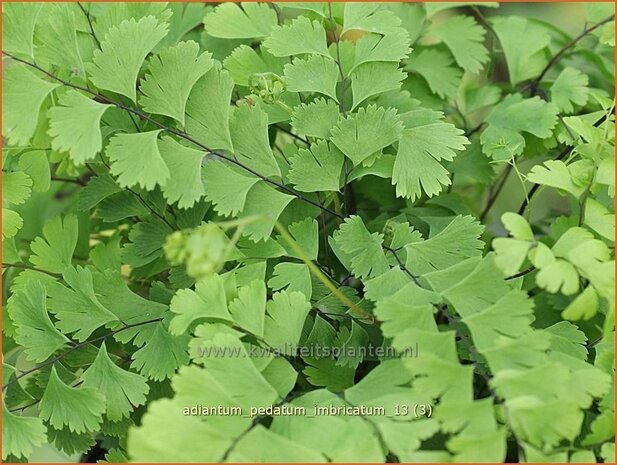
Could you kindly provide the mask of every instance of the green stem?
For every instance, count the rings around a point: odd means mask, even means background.
[[[308,267],[311,272],[336,296],[339,301],[351,309],[358,317],[377,323],[377,321],[374,316],[362,309],[355,303],[340,291],[332,282],[313,262],[280,222],[276,221],[275,228],[281,236],[289,245],[297,255]]]

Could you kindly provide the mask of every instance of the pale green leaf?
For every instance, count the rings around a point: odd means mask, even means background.
[[[472,257],[443,270],[430,273],[423,277],[433,290],[440,293],[456,310],[462,317],[480,311],[494,303],[511,289],[496,265],[492,254],[483,258]],[[478,242],[469,240],[472,236],[468,236],[467,244],[471,245]],[[468,248],[469,252],[479,255],[478,251]],[[458,249],[458,245],[452,244],[452,248]],[[460,220],[459,226],[466,221]],[[468,228],[470,232],[474,228]]]
[[[551,100],[561,112],[572,113],[574,109],[573,105],[582,106],[586,104],[588,97],[588,76],[574,68],[566,67],[559,75],[553,84],[550,89]]]
[[[154,16],[145,16],[137,21],[132,18],[110,28],[101,44],[101,49],[94,52],[93,61],[87,69],[92,81],[97,87],[123,95],[136,102],[136,83],[141,68],[146,57],[167,33],[167,25],[158,21]]]
[[[259,181],[259,178],[249,175],[244,171],[219,160],[210,160],[204,166],[203,180],[206,199],[214,204],[214,209],[220,214],[224,216],[234,215],[243,210],[249,190]],[[233,190],[229,189],[230,184],[234,186]]]
[[[343,223],[333,236],[333,240],[343,253],[347,255],[351,263],[351,267],[350,271],[356,276],[361,279],[378,276],[389,269],[388,263],[382,248],[383,242],[383,235],[378,233],[370,233],[359,216],[351,216]]]
[[[54,66],[58,66],[68,69],[73,74],[85,77],[85,71],[84,62],[80,48],[78,37],[77,24],[71,3],[50,3],[43,6],[42,17],[37,23],[35,31],[35,51],[34,56],[37,62],[49,63]]]
[[[365,100],[379,94],[399,89],[402,81],[408,76],[398,68],[398,64],[392,63],[371,62],[363,64],[355,68],[351,75],[351,83],[353,98],[353,104],[351,110],[355,109],[359,105]]]
[[[188,289],[180,289],[173,298],[170,305],[170,310],[177,315],[171,321],[169,328],[170,333],[174,335],[180,335],[185,334],[190,326],[196,321],[201,319],[231,321],[231,316],[228,311],[223,280],[218,274],[213,274],[197,282],[195,291]]]
[[[548,61],[544,50],[550,44],[550,36],[543,26],[522,17],[511,16],[495,18],[492,22],[493,28],[498,37],[505,55],[511,84],[513,85],[538,76]]]
[[[2,419],[3,423],[2,434],[2,459],[5,460],[10,456],[28,459],[35,448],[37,448],[47,442],[46,429],[41,419],[37,417],[30,417],[11,413],[8,409],[4,401],[2,404]]]
[[[326,17],[325,8],[324,10],[325,4],[321,2],[275,2],[275,4],[282,8],[286,8],[309,11],[316,13],[320,16]]]
[[[496,160],[508,160],[522,153],[525,146],[525,140],[522,136],[523,132],[532,134],[537,137],[545,139],[552,135],[552,131],[557,122],[557,108],[554,104],[545,102],[538,97],[526,99],[520,94],[510,94],[497,105],[493,109],[486,118],[489,127],[480,135],[484,153]]]
[[[249,237],[254,242],[265,240],[271,235],[275,223],[285,208],[294,197],[290,195],[281,193],[268,185],[264,183],[258,183],[249,190],[244,207],[239,217],[246,218],[256,217],[252,222],[243,227],[243,233]]]
[[[72,432],[81,433],[96,430],[102,421],[102,415],[105,411],[105,396],[92,387],[73,387],[66,384],[58,376],[55,366],[52,366],[51,374],[39,405],[40,417],[50,423],[54,428],[59,429],[65,426]]]
[[[105,151],[111,162],[110,174],[117,176],[117,183],[123,187],[139,186],[147,190],[153,190],[156,185],[165,185],[170,177],[170,172],[160,152],[158,144],[158,136],[161,129],[140,133],[132,133],[118,134],[111,139]]]
[[[298,263],[285,262],[277,264],[274,268],[273,274],[267,283],[272,290],[277,291],[285,289],[289,292],[301,292],[309,301],[312,295],[312,289],[311,274],[307,265],[303,263]]]
[[[541,138],[546,138],[551,136],[552,130],[556,123],[556,118],[557,110],[555,106],[542,100],[538,97],[534,97],[530,99],[526,99],[520,94],[513,94],[506,97],[499,105],[495,107],[487,117],[487,122],[492,125],[513,130],[520,132],[527,132]]]
[[[451,185],[448,171],[441,165],[440,160],[452,161],[456,154],[454,150],[463,150],[469,142],[462,131],[451,124],[438,121],[404,130],[400,139],[396,158],[393,169],[392,184],[396,186],[396,195],[414,200],[421,196],[423,191],[429,197],[439,194],[444,186]]]
[[[610,241],[614,241],[615,235],[615,215],[608,210],[604,205],[592,198],[587,198],[585,205],[585,212],[584,223],[601,236]]]
[[[84,341],[98,328],[112,322],[116,322],[120,319],[100,302],[94,290],[92,274],[89,268],[78,267],[68,267],[62,275],[69,288],[56,281],[48,287],[50,311],[58,318],[57,327],[65,333],[74,333],[74,337],[79,341]]]
[[[290,159],[290,169],[288,173],[289,181],[294,185],[296,189],[302,192],[338,191],[340,186],[340,178],[345,156],[333,145],[325,141],[320,141],[315,144],[311,145],[309,149],[300,149],[296,155]]]
[[[579,276],[573,265],[567,261],[562,259],[556,259],[550,250],[543,244],[538,244],[537,248],[533,249],[530,254],[530,258],[533,264],[540,270],[536,276],[536,283],[541,287],[552,293],[556,293],[560,291],[566,295],[571,295],[578,291],[579,287]]]
[[[303,135],[322,138],[324,139],[330,137],[330,131],[339,121],[341,117],[339,111],[338,105],[333,100],[321,98],[319,98],[308,104],[303,104],[294,108],[291,117],[291,123],[296,132]]]
[[[307,59],[295,58],[291,64],[284,65],[284,78],[287,85],[287,90],[294,92],[316,92],[327,96],[337,101],[336,88],[339,75],[339,70],[334,60],[330,57],[326,57],[319,55],[311,55]]]
[[[3,119],[2,132],[3,136],[7,138],[9,145],[27,145],[34,134],[39,120],[39,113],[44,102],[50,93],[60,85],[42,79],[29,70],[25,65],[12,63],[3,71],[2,84],[2,115]]]
[[[502,215],[501,219],[505,227],[515,239],[526,241],[533,241],[534,239],[533,231],[525,218],[518,214],[511,212],[507,212]]]
[[[470,16],[456,15],[445,21],[431,27],[429,33],[437,37],[448,46],[459,66],[472,73],[478,73],[489,58],[488,51],[483,44],[486,31]]]
[[[582,293],[575,297],[575,298],[565,309],[562,313],[563,318],[571,321],[584,320],[588,320],[596,314],[598,309],[598,296],[593,286],[589,285]]]
[[[378,427],[388,446],[395,455],[403,462],[409,462],[417,458],[416,451],[420,448],[422,441],[431,437],[439,430],[439,424],[434,420],[426,419],[413,422],[402,422],[392,421],[379,423]],[[441,461],[445,461],[445,459],[433,459],[434,462]]]
[[[371,155],[397,141],[403,130],[403,125],[395,109],[391,108],[387,109],[370,104],[367,108],[360,108],[357,113],[351,114],[339,122],[337,126],[333,127],[331,141],[356,165],[360,164]]]
[[[16,235],[18,231],[22,228],[23,224],[23,220],[21,216],[16,212],[3,207],[2,210],[2,235],[3,239],[12,237]]]
[[[154,329],[151,336],[139,350],[133,353],[131,367],[136,369],[143,375],[152,380],[161,381],[172,376],[179,367],[188,363],[188,356],[187,351],[188,337],[184,336],[173,336],[165,329],[162,323],[158,323]]]
[[[290,350],[298,345],[304,322],[310,310],[311,306],[305,295],[299,292],[292,292],[282,291],[276,293],[272,296],[272,300],[268,301],[266,308],[266,315],[264,333],[264,339],[270,347],[280,349],[282,353],[291,354]]]
[[[22,204],[30,197],[33,183],[31,178],[23,171],[8,172],[2,176],[2,195],[3,205],[17,205]]]
[[[208,9],[207,5],[196,3],[163,3],[166,7],[171,16],[168,21],[169,23],[169,32],[159,45],[167,45],[171,46],[176,44],[191,31],[201,25],[204,17]]]
[[[274,27],[270,35],[263,43],[272,55],[279,57],[285,57],[294,55],[309,54],[317,54],[330,57],[326,43],[326,34],[324,29],[319,21],[312,21],[304,16],[300,16],[287,25],[278,26]]]
[[[85,211],[95,207],[96,206],[105,199],[121,191],[121,189],[111,176],[105,174],[93,177],[86,186],[82,189],[80,191],[77,198],[77,209],[80,211]]]
[[[201,171],[202,161],[205,156],[203,151],[188,147],[182,145],[169,136],[165,136],[158,141],[158,147],[161,157],[169,171],[170,175],[168,180],[162,188],[163,194],[169,203],[177,202],[180,209],[186,209],[191,207],[202,198],[205,194]]]
[[[47,222],[43,228],[43,237],[37,237],[30,245],[32,252],[30,258],[30,262],[34,265],[40,268],[48,271],[62,273],[71,263],[72,257],[77,243],[78,233],[78,224],[76,216],[69,214],[62,219],[60,216],[55,217]]]
[[[319,225],[316,219],[306,218],[303,220],[292,223],[288,226],[288,230],[291,235],[301,250],[304,257],[314,260],[318,260],[319,242]],[[278,243],[282,245],[286,251],[288,256],[303,259],[303,257],[281,236],[277,236]]]
[[[534,166],[528,176],[528,180],[538,184],[550,186],[569,193],[578,198],[582,195],[585,190],[584,186],[577,185],[573,182],[571,173],[565,163],[560,160],[548,160],[542,165],[538,165]]]
[[[484,245],[479,238],[485,228],[470,216],[457,216],[443,229],[425,241],[413,242],[405,246],[407,253],[407,268],[416,275],[421,275],[452,266],[468,258],[480,256]]]
[[[352,386],[355,370],[350,367],[341,367],[336,365],[336,361],[330,358],[317,358],[311,359],[307,358],[305,361],[308,365],[304,368],[303,373],[306,377],[307,381],[311,384],[318,387],[324,387],[331,392],[340,392]]]
[[[462,73],[458,68],[454,67],[451,57],[445,52],[431,48],[427,48],[418,53],[411,56],[406,68],[406,70],[419,74],[425,80],[432,92],[436,94],[441,98],[446,98],[450,99],[455,97],[461,80]]]
[[[260,38],[268,36],[273,28],[277,23],[277,16],[275,10],[266,3],[256,3],[244,2],[240,4],[232,3],[224,3],[217,6],[215,10],[208,14],[204,19],[204,26],[207,33],[214,37],[229,39],[247,39]]]
[[[583,414],[574,402],[566,400],[555,400],[543,403],[531,395],[527,397],[520,397],[507,402],[506,406],[508,410],[509,421],[518,437],[540,448],[552,448],[565,439],[571,441],[578,435],[583,419]]]
[[[13,295],[8,302],[8,309],[11,319],[15,326],[15,341],[25,348],[25,352],[28,359],[38,363],[46,360],[53,354],[66,346],[69,341],[53,324],[47,311],[46,302],[46,289],[40,281],[27,281],[23,289]]]
[[[99,103],[78,92],[71,90],[59,98],[59,105],[50,109],[48,113],[50,124],[48,132],[52,139],[52,148],[57,151],[63,151],[68,152],[73,162],[77,165],[81,165],[93,159],[102,150],[101,118],[108,108],[114,105]]]
[[[281,172],[273,153],[269,142],[268,131],[268,116],[262,109],[256,106],[244,105],[239,105],[234,111],[230,123],[231,138],[233,145],[236,158],[245,165],[263,176],[280,176]]]
[[[401,20],[392,11],[386,10],[380,3],[363,3],[349,2],[344,4],[343,29],[342,34],[351,30],[359,30],[376,33],[385,34],[398,29],[401,24]]]
[[[161,23],[168,23],[173,13],[168,7],[166,2],[157,3],[145,2],[132,2],[128,3],[118,2],[113,2],[102,6],[97,12],[96,5],[92,5],[91,13],[96,15],[96,20],[93,24],[94,32],[99,38],[103,39],[108,33],[112,27],[117,27],[126,20],[134,19],[138,20],[143,17],[151,16],[157,19]],[[80,28],[89,33],[90,29],[85,17]]]
[[[49,188],[51,183],[50,174],[50,167],[48,158],[45,151],[39,150],[33,150],[21,154],[19,158],[19,168],[25,172],[32,180],[32,190],[35,192],[46,192]]]
[[[259,424],[240,440],[229,456],[230,462],[297,462],[301,461],[318,462],[326,462],[326,458],[321,454],[314,450],[301,445],[275,433],[267,429]]]
[[[199,54],[199,45],[193,41],[186,41],[165,49],[150,59],[148,63],[148,70],[140,85],[140,90],[143,95],[139,101],[145,111],[172,117],[184,127],[186,103],[192,88],[199,79],[214,66],[211,54],[207,52]]]
[[[406,58],[411,51],[409,36],[403,29],[393,31],[384,35],[376,34],[367,34],[361,37],[355,44],[354,68],[364,63],[373,62],[393,62],[397,63]]]
[[[466,324],[470,331],[475,345],[479,351],[492,347],[499,338],[504,337],[515,339],[520,337],[531,331],[531,324],[534,319],[533,312],[533,301],[522,291],[510,291],[491,306],[481,311],[465,317],[462,321]]]
[[[492,243],[493,250],[495,251],[495,263],[505,275],[509,276],[516,275],[525,261],[532,244],[532,242],[515,239],[498,237],[494,239]]]
[[[107,418],[112,421],[118,421],[127,416],[138,406],[145,403],[149,387],[144,377],[121,368],[110,359],[104,342],[100,348],[96,358],[82,376],[84,388],[92,388],[105,397]]]
[[[259,280],[254,280],[247,285],[238,289],[238,297],[229,303],[229,311],[235,322],[242,328],[261,338],[264,332],[266,301],[266,287],[263,281]]]
[[[233,148],[229,131],[229,119],[230,101],[234,86],[233,80],[228,72],[211,69],[193,86],[186,107],[186,129],[196,140],[212,149],[221,149],[232,150]],[[205,106],[203,102],[210,102]]]
[[[247,86],[255,74],[260,74],[267,73],[271,70],[260,54],[254,49],[247,45],[239,45],[224,61],[224,67],[228,70],[236,85]]]
[[[153,402],[144,416],[140,428],[132,428],[128,436],[128,449],[131,459],[146,462],[174,461],[187,463],[204,461],[211,462],[219,461],[230,446],[233,439],[215,426],[205,421],[201,417],[185,415],[182,406],[175,400],[165,398]],[[173,428],[173,434],[170,434],[170,428]]]
[[[17,3],[4,4],[2,11],[2,21],[3,25],[2,32],[2,42],[4,51],[25,55],[29,57],[33,57],[33,35],[38,16],[44,4],[40,3]]]

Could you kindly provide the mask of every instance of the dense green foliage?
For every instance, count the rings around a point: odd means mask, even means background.
[[[3,414],[3,460],[23,460],[47,441],[68,456],[111,461],[237,462],[320,461],[526,462],[614,461],[614,5],[587,3],[584,29],[572,34],[536,19],[503,14],[498,4],[256,3],[208,5],[193,3],[3,3]],[[186,415],[185,407],[240,408],[243,415]],[[315,406],[358,408],[349,415],[312,415]],[[306,414],[284,415],[252,408],[306,407]],[[329,348],[328,356],[298,349]]]

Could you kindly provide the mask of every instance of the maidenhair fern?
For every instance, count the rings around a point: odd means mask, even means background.
[[[613,462],[614,450],[614,5],[587,3],[578,29],[570,33],[533,18],[537,7],[525,5],[525,16],[506,15],[496,3],[224,3],[216,6],[193,3],[4,3],[3,7],[3,361],[2,460],[36,459],[47,442],[70,460],[120,462]]]

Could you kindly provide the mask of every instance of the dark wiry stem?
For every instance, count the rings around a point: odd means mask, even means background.
[[[17,268],[35,271],[43,273],[56,278],[62,278],[62,274],[58,273],[56,273],[41,269],[26,264],[20,263],[2,263],[3,268],[4,267],[11,268]]]
[[[539,84],[549,70],[557,63],[564,53],[578,43],[580,40],[593,31],[614,19],[614,15],[610,15],[610,16],[597,23],[591,27],[585,29],[584,31],[562,47],[550,60],[536,79],[531,83],[531,96],[535,95],[538,89]]]
[[[89,26],[90,32],[97,45],[97,46],[100,50],[101,47],[101,43],[96,35],[91,18],[89,13],[84,7],[81,2],[77,2],[77,4],[80,9],[84,15],[87,21]]]
[[[84,15],[89,25],[90,33],[92,37],[96,43],[98,48],[101,49],[101,43],[96,34],[93,26],[92,19],[89,13],[80,2],[76,2]],[[138,132],[140,132],[139,126],[133,115],[129,111],[127,113],[133,125]],[[124,104],[124,99],[120,96],[122,104]]]
[[[510,276],[506,277],[505,280],[510,280],[518,278],[526,275],[529,273],[530,273],[536,269],[534,266],[532,266],[522,271]]]
[[[162,215],[158,212],[149,204],[143,199],[139,193],[132,189],[126,186],[126,190],[133,194],[152,214],[156,216],[164,222],[170,229],[175,230],[176,228]],[[105,167],[109,170],[110,166],[106,163],[101,154],[99,154],[101,161]]]
[[[336,54],[335,62],[337,65],[341,81],[341,87],[340,110],[345,118],[347,116],[346,99],[346,89],[347,81],[342,66],[340,56],[340,38],[336,30],[336,23],[333,17],[331,3],[328,3],[329,19],[333,32]],[[347,156],[344,160],[344,173],[343,190],[344,210],[348,216],[351,212],[351,199],[352,193],[348,181],[350,170],[348,165],[349,163]]]
[[[528,193],[520,206],[518,210],[518,215],[522,215],[528,206],[531,201],[532,197],[536,194],[538,190],[541,186],[540,184],[534,184]],[[561,160],[567,156],[573,149],[573,146],[566,146],[562,151],[554,160]]]
[[[300,136],[280,125],[275,125],[278,130],[282,131],[282,132],[291,136],[295,139],[303,143],[308,146],[310,143],[307,139]]]
[[[496,187],[494,191],[490,194],[486,205],[479,217],[480,221],[483,221],[486,216],[494,204],[502,190],[512,169],[512,165],[509,164],[506,169],[499,183]]]
[[[79,178],[66,178],[58,176],[53,175],[49,178],[53,181],[61,182],[65,182],[77,184],[84,186],[86,185],[86,182]]]
[[[414,283],[420,287],[420,284],[417,277],[410,272],[409,270],[402,261],[398,254],[396,249],[391,248],[387,246],[383,246],[383,248],[392,254],[396,260],[398,264],[400,269],[411,278],[414,282]]]

